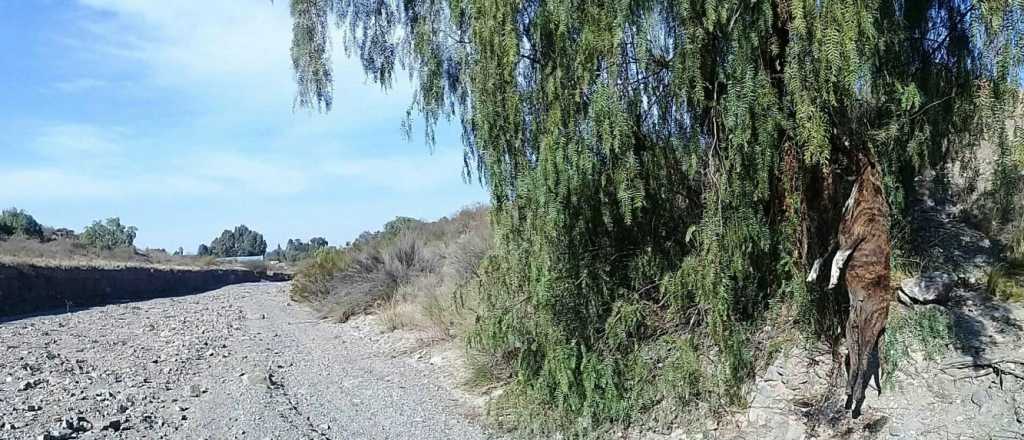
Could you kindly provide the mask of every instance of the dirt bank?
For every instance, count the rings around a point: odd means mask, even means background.
[[[135,267],[113,268],[73,267],[51,267],[23,264],[0,264],[0,318],[55,310],[96,306],[122,301],[131,301],[184,295],[214,290],[228,285],[266,280],[281,280],[281,276],[256,273],[250,270],[230,269],[188,269]]]

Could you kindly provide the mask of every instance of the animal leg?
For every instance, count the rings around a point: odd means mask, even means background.
[[[863,240],[863,236],[846,247],[837,251],[832,263],[832,267],[830,281],[828,288],[831,289],[838,285],[840,277],[847,263],[849,258]]]
[[[880,343],[884,344],[883,340],[885,332],[885,328],[883,328],[876,339],[873,350],[877,365],[873,372],[873,376],[879,397],[881,394],[882,388],[880,382],[880,377],[882,369],[882,353],[879,347]]]
[[[830,282],[827,288],[831,289],[838,285],[840,276],[844,268],[848,258],[852,253],[854,249],[844,249],[837,252],[833,260],[832,264]]]

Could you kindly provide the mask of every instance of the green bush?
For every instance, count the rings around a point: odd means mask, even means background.
[[[201,245],[198,252],[200,256],[209,255],[220,258],[231,257],[239,257],[262,256],[266,254],[267,245],[262,234],[251,230],[246,225],[240,225],[231,230],[224,230],[221,235],[213,240],[209,246]]]
[[[888,320],[882,351],[883,371],[883,382],[890,387],[894,382],[894,374],[900,371],[900,366],[912,360],[912,354],[917,353],[924,360],[938,360],[953,342],[953,323],[948,311],[938,306],[929,306],[924,308],[894,310]]]
[[[86,245],[99,250],[110,250],[124,248],[133,248],[135,239],[137,234],[137,228],[133,226],[127,226],[122,224],[119,218],[108,218],[105,222],[95,221],[83,231],[80,237],[80,241]]]
[[[327,240],[321,237],[313,237],[308,243],[304,243],[301,239],[289,239],[285,248],[283,250],[279,244],[276,249],[267,253],[264,259],[287,262],[298,262],[313,256],[317,250],[327,247],[329,244]]]
[[[28,238],[39,240],[44,239],[43,226],[36,221],[33,217],[24,211],[16,208],[4,209],[0,215],[0,237],[18,235]]]
[[[302,264],[296,272],[291,291],[291,298],[295,301],[314,303],[324,302],[331,294],[332,281],[336,275],[349,267],[351,259],[346,252],[332,248],[322,248],[315,252],[314,256]]]

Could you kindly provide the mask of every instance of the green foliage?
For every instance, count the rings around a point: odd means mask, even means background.
[[[282,249],[280,245],[273,251],[267,253],[264,259],[271,260],[293,262],[298,262],[313,256],[317,250],[328,246],[328,241],[321,237],[313,237],[308,243],[304,243],[301,239],[289,239],[286,248]]]
[[[332,282],[335,276],[349,267],[350,263],[350,258],[346,252],[333,248],[326,247],[317,250],[312,257],[304,263],[297,272],[292,285],[291,298],[296,301],[307,302],[317,302],[325,300],[331,293]]]
[[[200,244],[197,250],[197,256],[202,257],[211,256],[211,251],[209,247],[205,244]]]
[[[132,248],[137,234],[137,228],[133,226],[122,225],[119,218],[115,217],[106,220],[105,222],[95,221],[89,226],[85,228],[80,237],[81,242],[90,247],[101,250],[109,250],[123,248]]]
[[[329,46],[331,17],[341,26],[346,52],[358,56],[371,79],[389,88],[397,62],[410,71],[416,94],[408,112],[423,115],[428,143],[441,116],[461,122],[468,174],[476,174],[490,191],[496,250],[482,268],[485,284],[478,323],[469,341],[473,349],[507,362],[514,378],[508,397],[527,424],[556,420],[556,427],[583,436],[656,404],[645,390],[669,374],[642,359],[670,335],[693,337],[697,361],[681,360],[685,373],[700,365],[699,385],[690,395],[726,405],[738,401],[741,382],[752,376],[750,330],[764,322],[771,302],[793,302],[804,327],[822,337],[837,338],[844,295],[802,281],[812,260],[825,254],[836,233],[844,201],[861,160],[873,157],[881,165],[895,226],[900,227],[917,176],[925,169],[945,170],[954,158],[970,156],[980,141],[1005,138],[1005,120],[1016,96],[1024,42],[1023,5],[999,0],[924,0],[906,3],[842,0],[753,1],[407,0],[291,0],[295,32],[292,51],[300,105],[329,109],[333,102]],[[691,373],[672,376],[688,387]]]
[[[891,386],[895,373],[900,371],[900,365],[911,360],[912,353],[917,352],[923,360],[938,360],[953,342],[953,333],[952,320],[946,311],[939,307],[929,307],[923,309],[901,310],[891,315],[885,333],[885,340],[882,352],[883,371],[889,373],[883,376],[884,383]]]
[[[267,246],[262,234],[251,230],[244,225],[240,225],[231,230],[224,230],[219,238],[214,239],[204,253],[203,245],[199,247],[199,256],[210,255],[220,258],[235,257],[263,256],[266,252]]]
[[[990,269],[987,278],[987,288],[989,293],[994,297],[1004,301],[1011,301],[1024,302],[1024,260],[1016,258],[1012,258],[1008,261],[997,265]]]
[[[24,211],[16,208],[4,209],[0,215],[0,237],[19,235],[28,238],[40,240],[44,238],[42,225],[37,222],[33,217]]]

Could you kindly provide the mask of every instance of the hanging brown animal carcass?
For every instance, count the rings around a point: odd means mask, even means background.
[[[833,261],[829,288],[836,286],[844,273],[850,303],[850,308],[846,326],[847,410],[851,410],[854,418],[859,417],[869,382],[873,378],[880,394],[880,367],[879,348],[884,334],[892,293],[890,286],[890,263],[891,245],[889,235],[889,211],[879,170],[874,160],[862,155],[858,161],[859,175],[844,209],[838,237],[839,249]]]

